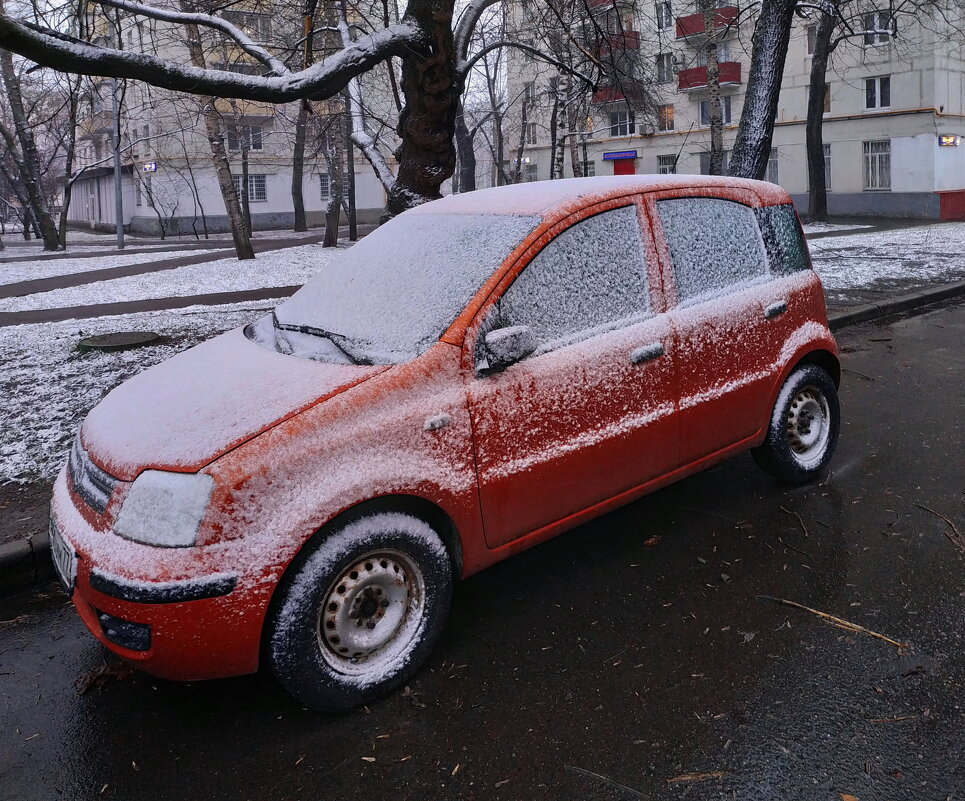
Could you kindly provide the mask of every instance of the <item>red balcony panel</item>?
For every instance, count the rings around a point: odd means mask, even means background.
[[[708,82],[706,65],[682,70],[678,74],[678,89],[682,91],[706,87]],[[718,65],[719,71],[719,81],[721,85],[742,83],[741,62],[722,62]]]
[[[627,99],[623,91],[615,87],[600,87],[592,94],[591,103],[604,103],[621,101]]]
[[[632,50],[639,50],[640,46],[640,36],[639,32],[631,31],[620,33],[607,34],[601,44],[600,52],[605,53],[613,51]]]
[[[678,17],[676,21],[676,38],[682,38],[703,35],[705,29],[704,16],[702,12],[682,17]],[[715,28],[721,28],[731,24],[737,19],[740,10],[735,6],[724,6],[717,8],[714,22]]]

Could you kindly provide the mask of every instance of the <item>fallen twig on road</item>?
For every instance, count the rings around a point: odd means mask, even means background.
[[[842,368],[842,371],[854,374],[864,379],[872,382],[876,380],[875,378],[855,370],[847,368]]]
[[[910,715],[908,716],[899,716],[887,718],[876,718],[868,719],[868,722],[873,723],[880,723],[897,722],[917,719],[918,715]]]
[[[796,517],[805,536],[808,536],[809,534],[808,530],[800,514],[781,505],[781,510],[788,514]]]
[[[613,787],[620,789],[633,795],[638,798],[647,798],[644,794],[635,789],[615,781],[606,776],[575,766],[565,765],[564,769],[569,771],[586,775],[597,779]]]
[[[790,600],[767,595],[757,595],[757,599],[766,600],[807,611],[821,618],[842,629],[871,636],[889,643],[903,650],[909,647],[907,643],[903,643],[879,633],[844,619]]]
[[[946,531],[946,535],[953,544],[961,550],[965,551],[965,539],[953,521],[944,515],[922,504],[915,503],[914,505],[919,508],[929,512],[944,521],[951,529],[951,533]]]

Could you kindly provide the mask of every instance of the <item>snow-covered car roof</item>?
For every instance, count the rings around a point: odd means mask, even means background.
[[[416,208],[408,213],[464,213],[555,216],[554,212],[582,207],[588,204],[635,193],[698,187],[728,187],[748,190],[759,196],[765,205],[788,203],[788,196],[779,186],[765,182],[727,176],[689,175],[633,175],[577,178],[530,182],[497,187],[452,195]]]

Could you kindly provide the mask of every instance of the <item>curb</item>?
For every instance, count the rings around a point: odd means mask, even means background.
[[[48,533],[45,531],[28,538],[0,545],[0,596],[56,578],[51,560]]]
[[[955,283],[922,290],[898,296],[882,302],[862,305],[837,314],[829,315],[829,327],[834,331],[852,325],[877,319],[898,313],[922,307],[960,296],[965,295],[965,281],[960,281]]]
[[[0,545],[0,596],[55,578],[47,531],[27,539]],[[834,315],[829,315],[829,327],[835,331],[856,324],[927,306],[946,300],[965,295],[965,280],[956,283],[899,296],[880,303],[862,305]]]

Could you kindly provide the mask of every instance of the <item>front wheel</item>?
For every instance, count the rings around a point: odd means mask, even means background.
[[[292,695],[308,706],[321,711],[344,711],[383,696],[413,675],[429,655],[445,624],[452,592],[452,572],[448,553],[435,531],[425,521],[400,513],[379,513],[357,520],[322,540],[280,591],[282,595],[270,625],[268,657],[274,674]]]
[[[840,423],[840,410],[835,383],[827,372],[815,365],[805,365],[793,371],[780,391],[772,413],[765,442],[751,452],[758,466],[779,479],[791,483],[804,483],[818,476],[829,463],[838,438]]]

